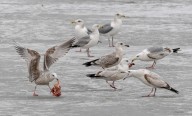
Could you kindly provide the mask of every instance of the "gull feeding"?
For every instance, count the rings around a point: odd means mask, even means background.
[[[171,49],[166,47],[162,47],[154,46],[155,47],[150,47],[146,49],[145,49],[134,57],[132,60],[133,63],[135,60],[148,61],[153,61],[153,64],[149,67],[145,67],[148,68],[154,68],[155,64],[156,66],[156,61],[161,59],[170,54],[174,52],[175,53],[180,50],[180,48],[176,48],[171,50]]]
[[[55,78],[58,82],[57,74],[55,73],[51,73],[49,70],[50,66],[54,63],[61,57],[65,55],[70,49],[72,45],[73,41],[74,43],[75,38],[73,38],[69,40],[62,44],[61,45],[52,47],[47,50],[44,56],[43,70],[41,70],[39,66],[40,60],[40,55],[37,51],[26,48],[16,45],[15,44],[15,48],[17,52],[27,63],[28,67],[28,71],[29,75],[28,77],[30,82],[32,82],[34,81],[36,85],[33,94],[33,96],[38,96],[38,94],[36,94],[36,91],[37,85],[47,85],[51,91],[51,89],[49,85],[49,83],[53,81]]]
[[[123,50],[123,46],[129,47],[129,45],[126,45],[121,42],[117,42],[119,43],[116,43],[115,48],[115,52],[112,53],[101,57],[97,59],[87,62],[82,65],[85,65],[86,67],[93,66],[99,66],[103,68],[103,69],[118,65],[122,59],[122,58],[124,54]]]
[[[91,34],[84,37],[78,39],[77,42],[74,43],[72,47],[79,47],[87,49],[86,52],[87,50],[87,56],[90,57],[94,57],[90,55],[90,50],[88,50],[92,47],[96,46],[98,44],[99,40],[99,35],[100,37],[98,29],[100,28],[100,25],[96,24],[95,23],[92,27],[92,33]]]
[[[161,77],[157,74],[153,72],[146,69],[141,69],[137,70],[129,70],[128,73],[127,77],[124,78],[124,79],[128,77],[133,77],[137,78],[142,82],[148,86],[152,87],[152,89],[150,93],[146,96],[143,97],[146,97],[155,96],[156,90],[156,88],[161,88],[169,90],[175,93],[179,94],[179,93],[176,89],[172,88],[169,84],[161,79],[160,79]]]
[[[104,24],[100,29],[99,27],[99,33],[105,35],[109,36],[108,37],[108,41],[109,47],[114,47],[114,44],[113,39],[116,34],[120,31],[122,24],[122,19],[126,17],[125,16],[123,13],[118,13],[116,14],[115,15],[114,20],[110,21],[112,22],[108,24]],[[110,42],[110,38],[112,37],[112,42]]]

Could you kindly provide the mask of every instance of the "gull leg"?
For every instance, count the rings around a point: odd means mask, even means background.
[[[113,35],[112,37],[112,47],[116,47],[114,45],[113,39]]]
[[[87,51],[87,56],[90,57],[95,57],[90,55],[90,51],[89,48],[85,51]]]
[[[37,96],[39,95],[35,93],[37,85],[36,84],[33,94],[33,96]]]
[[[145,68],[150,69],[154,69],[155,67],[154,66],[156,65],[156,61],[154,61],[152,65],[148,67]]]
[[[152,93],[154,88],[152,88],[151,92],[147,95],[145,96],[141,96],[144,97],[150,97],[151,93]]]
[[[115,91],[117,89],[114,84],[115,81],[113,81],[112,85]]]
[[[82,52],[81,47],[79,51],[75,51],[78,52]]]
[[[156,87],[155,90],[152,96],[154,97],[156,92]]]
[[[114,89],[116,89],[116,87],[114,87],[114,82],[113,80],[113,84],[110,84],[107,80],[106,83],[108,83],[110,86],[111,87]]]
[[[110,48],[111,46],[110,41],[110,37],[108,37],[108,42]]]

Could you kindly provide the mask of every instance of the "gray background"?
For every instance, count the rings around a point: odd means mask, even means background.
[[[48,115],[83,116],[87,115],[94,116],[128,116],[132,115],[137,116],[141,115],[166,116],[192,116],[192,94],[191,90],[192,74],[191,58],[192,32],[192,0],[135,0],[131,1],[121,0],[117,1],[113,0],[99,0],[95,1],[81,0],[1,0],[0,3],[0,77],[0,115]],[[149,93],[151,88],[146,86],[135,78],[130,78],[124,81],[120,80],[115,84],[119,89],[114,91],[102,80],[92,80],[86,77],[85,74],[95,72],[102,69],[95,67],[87,68],[81,65],[85,62],[94,58],[87,58],[85,52],[81,53],[76,53],[76,49],[71,50],[68,54],[52,66],[51,71],[56,72],[61,80],[62,92],[62,96],[58,98],[52,96],[49,92],[48,86],[39,86],[37,89],[38,97],[33,97],[32,94],[34,87],[34,83],[30,83],[27,78],[27,67],[25,61],[21,59],[15,51],[13,45],[13,40],[17,41],[21,45],[38,51],[42,54],[50,47],[59,44],[72,37],[74,33],[74,27],[70,24],[70,20],[80,18],[86,21],[86,26],[91,27],[94,23],[102,24],[110,22],[114,15],[118,11],[124,12],[124,14],[130,18],[124,20],[121,32],[115,37],[115,41],[122,41],[132,46],[125,49],[126,55],[125,57],[130,58],[145,48],[155,45],[167,46],[172,48],[177,47],[181,47],[182,51],[177,54],[173,54],[159,61],[154,71],[162,76],[164,80],[168,82],[173,87],[179,90],[181,94],[177,95],[167,90],[157,89],[157,97],[146,98],[140,97]],[[102,43],[92,49],[91,53],[96,58],[113,51],[115,49],[107,47],[106,37],[101,36]],[[137,65],[133,69],[143,68],[150,65],[153,62],[146,62],[136,61]]]

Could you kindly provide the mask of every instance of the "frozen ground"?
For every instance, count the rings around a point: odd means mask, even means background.
[[[1,0],[0,3],[0,77],[0,115],[5,115],[7,116],[16,115],[20,116],[25,115],[43,115],[82,116],[141,116],[145,115],[162,116],[192,116],[192,76],[192,60],[191,56],[192,44],[192,4],[191,0],[169,0],[169,2],[161,0],[131,0],[133,1],[122,0],[118,1],[114,0],[99,0],[95,1],[81,0]],[[112,19],[114,14],[119,11],[124,12],[129,18],[124,21],[121,33],[115,37],[115,41],[122,41],[132,46],[126,49],[126,57],[130,58],[135,54],[148,47],[154,45],[159,45],[171,47],[181,47],[182,51],[177,54],[173,54],[165,58],[158,62],[157,67],[154,71],[161,75],[172,86],[180,91],[179,96],[167,90],[157,90],[157,97],[147,98],[140,97],[150,92],[150,88],[134,78],[119,81],[115,84],[120,90],[114,91],[102,80],[91,80],[84,75],[100,70],[97,67],[87,68],[80,64],[91,59],[86,57],[86,53],[76,53],[75,49],[70,51],[66,56],[60,59],[57,63],[53,65],[51,70],[57,73],[61,81],[62,91],[62,96],[58,98],[51,96],[47,87],[38,87],[38,92],[40,96],[36,97],[31,96],[35,85],[28,82],[26,64],[16,53],[13,47],[12,40],[15,40],[23,46],[39,51],[40,53],[44,53],[46,49],[54,45],[59,44],[73,36],[73,26],[69,24],[71,19],[81,18],[85,20],[88,27],[95,23],[103,24],[108,22]],[[91,49],[96,58],[114,50],[107,47],[107,41],[104,36],[100,38],[103,43]],[[134,69],[142,68],[153,63],[151,62],[146,63],[138,61]]]

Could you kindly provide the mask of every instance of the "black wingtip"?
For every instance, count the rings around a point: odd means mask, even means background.
[[[72,45],[71,48],[81,47],[79,45]]]
[[[173,50],[173,53],[179,53],[177,52],[181,49],[179,48],[175,48],[171,50]]]
[[[87,67],[91,66],[92,65],[91,62],[88,62],[81,64],[84,65]]]
[[[95,77],[95,74],[87,74],[86,76],[92,78],[90,77]]]
[[[169,90],[175,93],[179,94],[179,91],[175,90],[177,89],[171,88]]]

